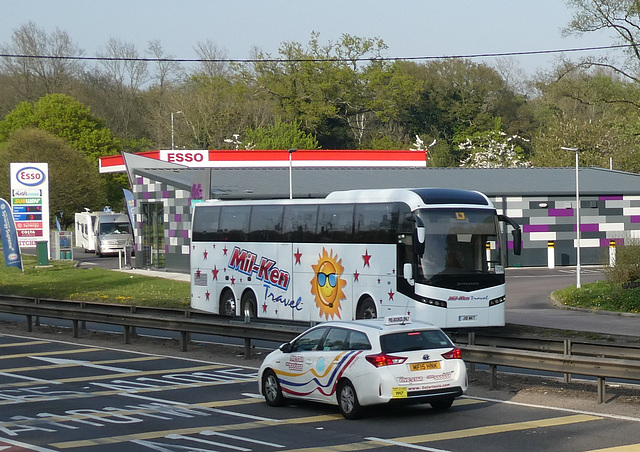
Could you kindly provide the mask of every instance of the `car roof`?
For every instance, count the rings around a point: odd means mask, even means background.
[[[319,325],[328,326],[344,327],[373,333],[376,332],[378,333],[412,331],[419,330],[439,330],[441,329],[432,324],[427,322],[411,320],[410,322],[391,324],[385,324],[387,323],[385,318],[374,318],[376,319],[371,319],[347,321],[333,321],[325,322]]]

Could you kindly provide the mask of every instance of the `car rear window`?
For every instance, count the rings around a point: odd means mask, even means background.
[[[381,350],[385,353],[391,353],[429,349],[453,347],[452,343],[446,335],[441,330],[424,330],[422,331],[411,331],[399,333],[393,333],[380,336]]]

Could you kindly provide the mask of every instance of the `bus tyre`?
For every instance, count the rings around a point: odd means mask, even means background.
[[[257,305],[256,298],[252,292],[249,292],[242,296],[242,301],[241,308],[242,306],[241,314],[245,317],[253,318],[257,318]]]
[[[439,410],[445,410],[451,407],[455,399],[451,398],[447,398],[445,399],[437,399],[431,402],[430,403],[430,404],[434,409]]]
[[[220,305],[219,314],[227,316],[236,316],[236,303],[235,298],[233,294],[230,290],[225,290],[222,295],[220,299]]]
[[[376,307],[374,301],[369,297],[365,297],[360,303],[357,310],[356,315],[356,319],[371,319],[377,317]]]
[[[273,370],[267,369],[263,375],[262,384],[262,391],[264,395],[266,403],[271,406],[281,406],[285,404],[285,400],[283,395],[279,381],[276,375]]]
[[[339,384],[337,396],[339,408],[341,413],[345,418],[350,420],[357,419],[362,416],[362,407],[360,406],[356,392],[350,381],[346,380]]]

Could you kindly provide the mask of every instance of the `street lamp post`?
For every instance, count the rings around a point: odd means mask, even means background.
[[[292,154],[297,151],[295,150],[297,149],[290,149],[288,150],[289,154],[289,199],[293,199],[292,180]]]
[[[580,209],[579,186],[579,155],[580,149],[578,148],[561,147],[562,150],[573,152],[575,153],[575,175],[576,179],[575,183],[576,189],[576,260],[576,287],[581,289],[581,258],[580,254],[581,246],[580,219]]]

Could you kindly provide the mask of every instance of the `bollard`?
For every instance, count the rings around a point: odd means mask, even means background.
[[[550,269],[554,269],[555,267],[555,249],[554,251],[555,242],[553,241],[548,241],[548,268]]]
[[[610,240],[609,243],[609,266],[611,267],[615,266],[616,258],[616,241],[614,240]]]

